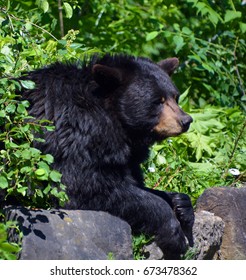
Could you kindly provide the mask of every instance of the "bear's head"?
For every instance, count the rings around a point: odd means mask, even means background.
[[[121,56],[123,57],[114,57],[114,59],[104,59],[95,64],[92,69],[93,75],[96,82],[103,92],[107,92],[105,99],[107,106],[114,110],[122,124],[130,133],[137,135],[150,134],[157,140],[161,140],[172,136],[176,136],[188,130],[193,119],[178,106],[179,92],[171,80],[170,76],[178,66],[179,62],[177,58],[170,58],[163,60],[156,64],[148,59]]]

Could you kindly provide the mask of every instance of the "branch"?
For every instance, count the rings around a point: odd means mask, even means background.
[[[239,71],[238,67],[236,62],[237,62],[236,50],[238,45],[238,41],[239,39],[238,36],[235,44],[234,52],[233,52],[235,63],[235,70],[239,81],[239,85],[241,90],[244,96],[246,94],[244,89],[243,84]]]
[[[58,0],[58,5],[59,17],[60,27],[61,37],[64,37],[64,27],[63,18],[63,14],[61,0]]]
[[[244,130],[246,126],[246,121],[245,121],[240,131],[239,130],[239,134],[235,141],[233,149],[230,157],[229,162],[227,166],[227,168],[223,175],[222,174],[222,178],[225,178],[228,173],[229,168],[232,162],[237,148],[239,141],[243,134]]]
[[[17,21],[23,22],[25,23],[29,23],[37,28],[41,30],[45,33],[46,33],[51,36],[54,40],[58,41],[58,39],[53,35],[49,32],[43,28],[32,22],[28,20],[22,19],[17,17],[12,14],[7,14],[8,17]],[[2,10],[3,12],[3,9]]]

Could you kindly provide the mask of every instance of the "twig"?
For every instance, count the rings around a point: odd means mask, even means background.
[[[237,62],[236,50],[237,48],[239,38],[237,37],[234,50],[233,55],[234,55],[235,65],[235,70],[239,81],[239,85],[241,90],[243,94],[244,95],[245,95],[245,91],[243,85],[242,79],[241,78],[238,67],[236,62]]]
[[[231,6],[234,12],[235,11],[236,13],[236,9],[232,0],[229,0]]]
[[[63,18],[63,14],[61,0],[58,0],[58,5],[59,17],[60,27],[61,37],[64,37],[64,27]]]
[[[28,22],[32,25],[41,30],[45,33],[46,33],[51,36],[54,40],[58,41],[58,39],[53,35],[49,32],[43,28],[32,22],[28,21],[25,22]]]
[[[229,167],[233,159],[236,149],[238,145],[238,143],[243,133],[246,126],[246,121],[245,121],[241,129],[237,138],[236,139],[232,153],[230,159],[228,167]]]
[[[246,173],[246,171],[243,171],[237,178],[234,182],[235,183],[236,183],[242,179]]]
[[[26,23],[29,23],[37,28],[41,30],[45,33],[46,33],[50,36],[55,40],[58,41],[58,39],[53,35],[49,32],[43,28],[32,22],[28,20],[22,19],[17,17],[12,14],[8,14],[6,15],[10,18],[8,19],[14,19],[14,20]],[[7,12],[3,9],[0,10],[6,13]],[[11,21],[11,26],[13,30],[13,26]]]
[[[224,177],[228,174],[228,170],[233,160],[238,144],[241,137],[243,133],[246,126],[246,121],[245,121],[235,141],[235,143],[230,157],[229,162],[227,166],[227,168],[223,175],[222,174],[222,178],[226,178]]]

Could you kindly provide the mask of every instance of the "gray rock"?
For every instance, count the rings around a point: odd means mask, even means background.
[[[193,228],[194,247],[193,249],[194,259],[202,260],[202,259],[206,260],[210,260],[217,257],[222,242],[222,238],[224,229],[224,223],[221,218],[216,216],[212,213],[205,211],[202,211],[195,213],[195,222]]]
[[[23,260],[66,260],[79,259],[87,260],[94,259],[99,260],[112,259],[132,259],[132,253],[131,230],[130,226],[124,221],[105,212],[88,211],[54,210],[30,210],[21,206],[20,208],[9,208],[5,209],[6,216],[8,220],[13,220],[17,221],[23,234],[22,243],[22,250],[19,258]],[[12,231],[9,235],[11,241],[17,241],[19,235]]]
[[[17,220],[23,233],[22,248],[20,259],[55,259],[59,260],[64,259],[132,259],[131,232],[130,226],[125,222],[104,212],[87,211],[49,210],[29,210],[23,207],[15,208],[8,207],[5,211],[8,220]],[[194,247],[191,251],[191,258],[196,259],[246,259],[246,187],[240,188],[235,188],[222,187],[218,188],[212,188],[205,191],[197,202],[193,232],[194,240]],[[146,258],[150,260],[163,259],[163,254],[154,241],[149,244],[144,246],[143,252]],[[11,241],[17,241],[19,236],[13,229],[9,234]]]
[[[237,188],[231,187],[215,187],[206,190],[199,198],[197,202],[197,211],[205,210],[213,213],[217,216],[221,217],[225,224],[224,234],[220,251],[221,251],[221,259],[234,260],[246,260],[246,187]]]
[[[143,254],[146,260],[159,260],[164,259],[164,255],[162,251],[158,246],[155,241],[151,241],[149,244],[145,245],[144,244],[143,250]]]
[[[219,252],[220,247],[222,240],[224,226],[224,222],[221,218],[216,216],[212,213],[205,211],[201,211],[195,214],[195,220],[193,228],[194,247],[189,249],[188,253],[186,254],[185,258],[202,260],[203,259],[212,259],[216,257]],[[163,259],[163,254],[162,252],[155,242],[156,241],[151,241],[150,244],[144,246],[143,251],[144,256],[148,260],[152,260]]]

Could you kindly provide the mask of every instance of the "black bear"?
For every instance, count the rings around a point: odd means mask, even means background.
[[[125,220],[131,225],[133,232],[138,233],[142,232],[149,235],[155,235],[156,241],[162,250],[166,259],[178,259],[187,249],[186,236],[192,246],[192,227],[194,220],[193,210],[189,197],[184,194],[164,192],[145,188],[140,165],[148,156],[149,148],[155,141],[159,141],[171,136],[175,136],[187,131],[193,119],[178,106],[179,93],[169,77],[178,66],[178,58],[172,58],[164,60],[157,64],[148,59],[122,55],[111,55],[107,54],[101,57],[96,55],[91,58],[89,62],[71,63],[57,63],[29,73],[20,79],[27,79],[35,82],[36,88],[32,90],[22,90],[23,98],[29,100],[30,104],[29,114],[38,119],[48,119],[54,123],[55,130],[51,132],[45,132],[45,143],[37,143],[38,148],[44,152],[52,154],[55,160],[53,167],[62,173],[62,181],[67,187],[67,193],[70,199],[66,206],[67,209],[81,209],[101,211],[106,211]]]

